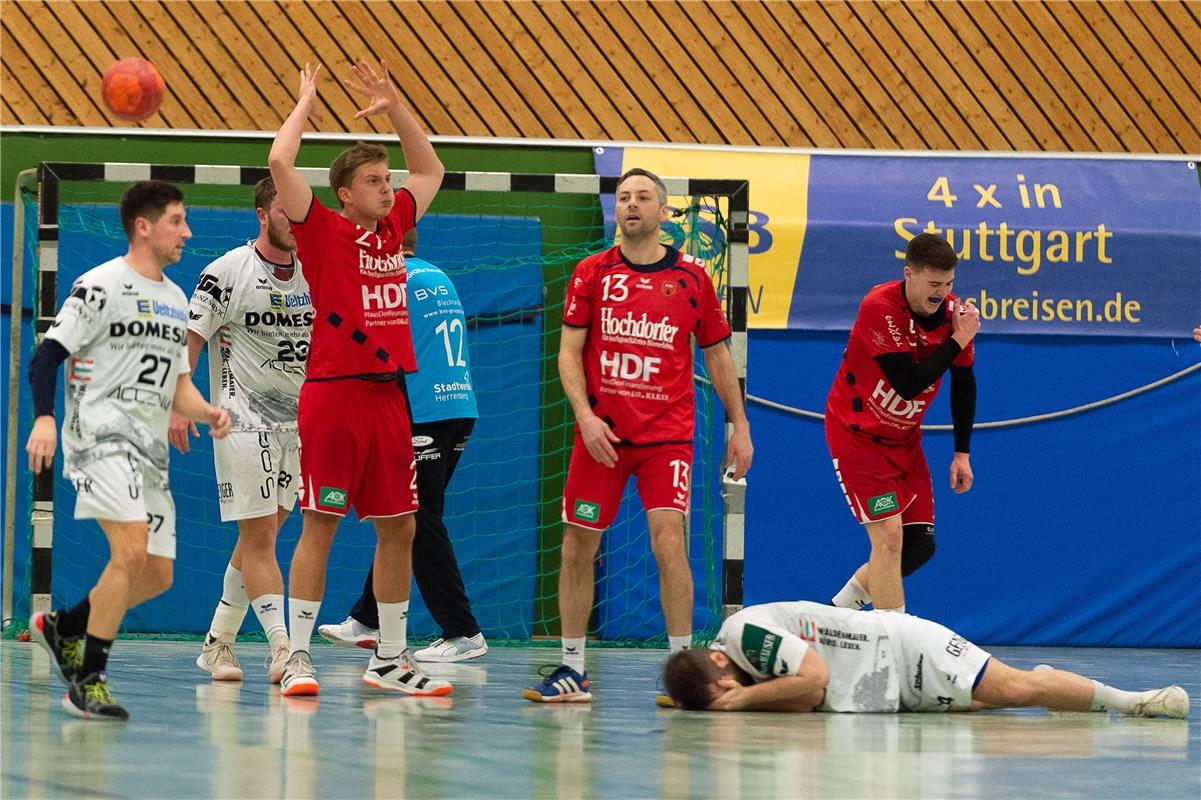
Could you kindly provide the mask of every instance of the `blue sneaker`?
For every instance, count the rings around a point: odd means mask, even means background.
[[[523,690],[522,697],[535,702],[589,702],[592,698],[586,673],[582,674],[565,665],[560,665],[539,684]]]

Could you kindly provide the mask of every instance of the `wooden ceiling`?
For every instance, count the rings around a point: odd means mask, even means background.
[[[1124,1],[872,2],[645,2],[608,0],[475,2],[353,2],[277,0],[166,1],[0,0],[0,124],[126,127],[103,107],[98,94],[102,72],[117,58],[138,54],[157,64],[169,88],[160,112],[142,123],[147,128],[273,131],[292,108],[299,66],[319,61],[336,77],[344,77],[351,59],[385,57],[411,107],[429,131],[437,135],[839,148],[1160,153],[1201,153],[1201,0]],[[353,122],[357,101],[337,80],[328,77],[320,87],[324,132],[385,130],[373,120]]]

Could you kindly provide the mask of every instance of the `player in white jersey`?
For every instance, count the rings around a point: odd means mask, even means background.
[[[238,538],[223,578],[223,590],[197,664],[217,680],[241,680],[244,673],[231,647],[250,603],[271,643],[270,682],[278,683],[288,656],[288,639],[284,618],[283,583],[275,552],[276,536],[294,505],[298,488],[299,452],[297,429],[297,403],[308,351],[312,312],[309,290],[294,252],[295,241],[270,177],[260,180],[254,188],[254,203],[259,223],[258,238],[221,256],[203,269],[189,306],[188,343],[189,361],[194,369],[205,343],[209,343],[210,397],[231,416],[231,435],[213,446],[221,519],[238,523]],[[182,453],[189,450],[189,422],[176,414],[171,421],[169,439]]]
[[[63,428],[64,472],[77,491],[76,519],[96,518],[108,540],[111,557],[89,596],[69,610],[34,614],[30,622],[32,636],[48,650],[69,688],[63,700],[64,710],[87,719],[127,720],[128,714],[111,695],[106,675],[107,655],[127,610],[165,591],[172,584],[175,549],[175,512],[167,481],[167,428],[170,409],[191,420],[208,422],[212,435],[220,440],[229,430],[229,414],[205,401],[191,381],[186,348],[187,298],[163,273],[165,267],[178,261],[190,233],[180,190],[162,181],[139,181],[122,196],[119,213],[129,241],[128,252],[86,272],[76,281],[29,367],[36,420],[26,448],[33,473],[51,467],[56,444],[54,402],[57,367],[69,358],[66,418]]]
[[[1190,697],[1179,685],[1139,692],[1122,691],[1077,674],[1048,667],[1027,671],[1011,667],[942,625],[911,615],[875,611],[865,612],[804,601],[752,605],[728,617],[709,649],[679,652],[670,657],[663,670],[664,685],[677,706],[685,709],[856,712],[951,711],[1014,707],[1042,707],[1065,711],[1114,711],[1137,716],[1187,717]]]

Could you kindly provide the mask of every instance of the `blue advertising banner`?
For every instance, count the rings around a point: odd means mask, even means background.
[[[1201,320],[1201,191],[1194,161],[1089,159],[813,156],[810,165],[806,234],[789,309],[788,328],[849,329],[862,297],[872,285],[900,277],[906,243],[919,232],[934,232],[948,239],[960,257],[954,292],[979,306],[985,330],[991,333],[1044,333],[1131,336],[1179,336]]]

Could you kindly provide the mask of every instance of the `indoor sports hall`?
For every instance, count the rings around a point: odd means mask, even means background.
[[[0,797],[366,797],[1195,798],[1201,796],[1201,177],[1201,3],[1196,0],[744,0],[426,0],[2,1],[0,8],[0,290],[5,388],[0,666]],[[455,458],[441,516],[485,652],[455,662],[415,660],[444,695],[414,696],[365,684],[375,632],[335,646],[317,631],[346,621],[377,558],[373,528],[350,513],[333,539],[309,651],[321,692],[305,697],[271,682],[274,636],[239,580],[245,620],[217,639],[238,529],[221,514],[231,488],[214,470],[215,443],[204,423],[186,453],[169,448],[175,555],[170,589],[126,612],[104,668],[128,721],[99,720],[82,672],[107,645],[95,629],[68,640],[82,661],[68,686],[47,651],[47,620],[90,622],[78,610],[112,555],[96,519],[74,519],[87,480],[65,476],[62,431],[51,468],[35,473],[29,452],[47,415],[41,354],[69,304],[116,316],[114,298],[86,291],[92,268],[135,251],[119,203],[136,182],[165,181],[183,191],[189,237],[164,274],[189,298],[206,291],[210,263],[269,230],[253,188],[278,172],[277,136],[313,93],[294,167],[316,202],[354,218],[330,162],[359,141],[388,147],[391,189],[414,191],[394,113],[411,113],[445,171],[419,229],[408,281],[363,288],[363,301],[458,308],[430,338],[459,376],[433,394],[472,394],[479,418]],[[675,338],[692,289],[628,257],[641,219],[620,187],[631,168],[660,175],[666,197],[648,243],[713,284],[722,317],[681,337],[684,392],[666,405],[694,421],[690,461],[672,462],[676,509],[651,508],[634,480],[612,504],[567,494],[581,418],[670,397],[661,373]],[[691,576],[691,647],[705,657],[726,620],[768,604],[813,601],[791,630],[746,627],[725,649],[747,680],[724,700],[819,680],[815,714],[674,708],[661,672],[680,635],[669,638],[661,597],[679,590],[663,564],[662,516],[684,521],[680,562]],[[958,709],[1010,665],[1044,688],[1065,670],[1097,681],[1091,712],[1024,707],[945,713],[838,713],[851,667],[889,675],[892,709],[923,688],[923,663],[897,638],[873,666],[844,653],[904,616],[854,608],[893,572],[905,574],[900,610],[947,627],[952,639],[925,652],[925,692]],[[893,492],[857,492],[872,470],[838,453],[839,391],[911,434],[905,452],[923,454],[930,476]],[[303,373],[310,342],[283,338],[322,324],[320,295],[298,290],[240,322],[279,331],[281,345],[256,371]],[[599,543],[582,662],[563,619],[579,535]],[[640,291],[654,300],[575,328],[582,267],[612,254],[596,307]],[[104,363],[73,354],[52,383],[55,427],[92,424],[70,413]],[[910,243],[925,233],[953,252],[954,279],[918,299]],[[432,652],[455,638],[431,608],[415,580],[405,620],[408,650]],[[191,379],[214,404],[240,382],[211,364],[240,323],[234,319],[208,342]],[[897,352],[918,354],[933,340],[950,356],[911,393],[894,378]],[[301,607],[287,590],[303,526],[299,508],[279,528],[275,549],[291,616]],[[861,334],[873,288],[890,282],[904,322]],[[621,454],[643,451],[650,415],[628,427],[616,411],[600,421]],[[968,690],[940,665],[976,647],[994,657]],[[578,330],[611,343],[576,381],[568,365]],[[232,648],[242,679],[217,680],[197,665],[216,643]],[[856,341],[882,347],[880,381],[857,381]],[[435,265],[461,301],[414,283],[418,263]],[[182,313],[142,298],[125,329]],[[414,476],[441,456],[412,428]],[[1177,686],[1171,703],[1140,695],[1147,719],[1120,695]],[[870,430],[874,452],[901,463],[888,431]],[[347,400],[339,425],[367,416]],[[596,380],[632,405],[597,397]],[[872,543],[892,529],[896,550]]]

